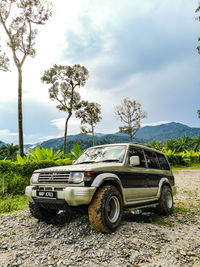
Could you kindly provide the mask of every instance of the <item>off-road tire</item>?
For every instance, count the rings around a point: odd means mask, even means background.
[[[164,185],[161,190],[161,194],[160,196],[159,203],[156,209],[156,213],[160,214],[161,215],[169,215],[174,212],[173,211],[174,204],[172,191],[170,187],[171,186]]]
[[[96,231],[108,233],[114,231],[119,225],[121,221],[122,213],[122,198],[120,193],[117,189],[117,188],[111,185],[107,185],[98,189],[98,190],[94,196],[90,205],[89,206],[88,210],[89,220],[91,224],[91,225]]]
[[[29,202],[29,209],[32,216],[39,220],[45,221],[49,221],[55,217],[57,215],[58,211],[56,210],[49,210],[45,209],[42,207],[37,203],[35,203]]]

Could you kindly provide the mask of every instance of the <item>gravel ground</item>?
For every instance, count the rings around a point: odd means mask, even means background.
[[[123,217],[122,223],[116,232],[109,234],[96,233],[90,226],[87,215],[83,214],[73,214],[69,217],[66,213],[60,213],[54,221],[49,224],[43,222],[39,222],[31,216],[28,210],[10,214],[4,214],[0,216],[0,266],[4,267],[9,266],[25,266],[29,267],[36,266],[85,266],[89,267],[98,266],[125,266],[129,267],[148,266],[200,266],[200,204],[199,200],[200,190],[200,170],[182,170],[174,174],[178,190],[175,200],[175,211],[173,215],[168,217],[160,217],[152,213],[145,213],[138,215],[126,212]]]

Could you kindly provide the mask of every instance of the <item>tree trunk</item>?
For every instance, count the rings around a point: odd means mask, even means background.
[[[93,147],[95,145],[94,138],[94,127],[92,125],[92,141]]]
[[[63,149],[65,155],[66,153],[66,146],[67,134],[68,126],[68,122],[72,114],[73,113],[69,113],[65,123],[65,127],[64,138],[64,142]]]
[[[24,152],[23,135],[23,124],[22,107],[22,70],[20,66],[16,67],[18,68],[18,125],[19,141],[19,152],[22,158],[24,156]]]
[[[131,131],[130,136],[130,142],[133,142],[133,135]]]

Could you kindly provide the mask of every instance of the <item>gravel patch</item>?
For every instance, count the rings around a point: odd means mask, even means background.
[[[68,214],[63,212],[58,214],[55,220],[48,223],[38,221],[31,216],[28,210],[10,214],[4,214],[0,216],[0,266],[4,267],[19,266],[25,266],[29,267],[36,266],[85,266],[89,267],[98,266],[125,266],[129,267],[144,266],[200,266],[200,213],[199,206],[193,212],[175,213],[171,216],[167,217],[161,217],[153,213],[144,213],[139,215],[128,212],[124,213],[121,225],[116,232],[109,234],[98,233],[91,228],[86,214],[80,213]],[[175,199],[176,203],[185,203],[192,200],[195,205],[199,205],[199,198],[200,171],[179,171],[175,176],[178,189],[178,193]]]

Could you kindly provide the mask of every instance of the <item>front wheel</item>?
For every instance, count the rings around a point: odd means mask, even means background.
[[[166,185],[164,185],[161,190],[161,194],[160,196],[159,203],[156,209],[157,213],[163,215],[169,215],[174,212],[173,211],[174,204],[172,191],[170,187]]]
[[[52,219],[57,215],[58,211],[56,210],[48,210],[42,207],[37,203],[35,203],[29,202],[29,209],[32,216],[39,220],[46,221],[48,221]]]
[[[96,193],[89,207],[88,212],[89,216],[89,220],[93,228],[97,231],[102,232],[106,232],[108,233],[114,231],[119,225],[121,221],[122,213],[122,198],[120,193],[115,186],[107,185],[102,187],[96,192]]]

